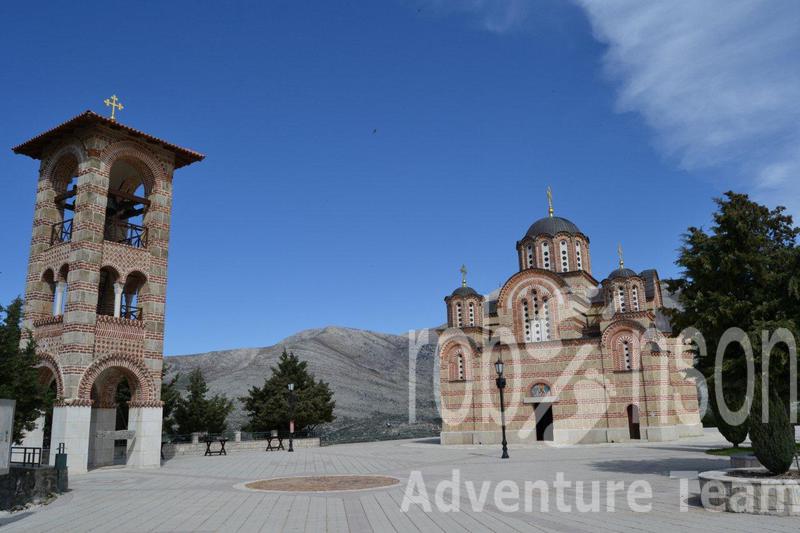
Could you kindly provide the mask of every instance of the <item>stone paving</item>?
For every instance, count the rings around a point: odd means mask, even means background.
[[[800,531],[799,518],[710,513],[698,505],[698,481],[688,481],[689,495],[681,511],[680,480],[670,478],[670,471],[701,471],[728,467],[728,459],[706,455],[704,449],[725,444],[718,434],[710,432],[703,437],[675,442],[556,447],[541,446],[511,447],[509,460],[500,461],[496,447],[442,447],[433,440],[401,441],[342,445],[285,452],[241,452],[219,457],[186,456],[167,461],[161,469],[137,470],[118,468],[102,469],[71,478],[71,491],[49,505],[0,517],[3,533],[15,531],[310,531],[377,531],[456,531],[463,532],[594,531],[720,531],[733,532]],[[400,478],[401,485],[358,492],[302,493],[253,492],[243,488],[245,482],[267,478],[321,474],[376,474]],[[549,512],[541,512],[537,490],[532,511],[500,509],[493,496],[498,481],[516,481],[521,489],[526,480],[543,480],[548,484]],[[606,511],[605,488],[608,480],[629,484],[642,479],[653,487],[652,508],[649,512],[635,512],[626,503],[624,491],[617,493],[615,511]],[[435,506],[436,483],[452,478],[455,467],[460,475],[460,511],[447,513]],[[422,475],[433,507],[430,513],[415,503],[404,513],[401,506],[409,478]],[[584,500],[591,501],[590,482],[602,481],[600,512],[576,512],[576,506]],[[572,506],[571,513],[557,509],[554,483],[559,472],[571,483],[563,502]],[[480,511],[470,506],[484,481],[491,482],[485,507]],[[575,480],[584,482],[583,499],[576,494]],[[474,481],[477,488],[470,494],[465,482]]]

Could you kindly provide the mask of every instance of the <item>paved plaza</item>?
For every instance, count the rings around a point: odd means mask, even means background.
[[[512,447],[510,460],[500,461],[497,447],[442,447],[433,439],[342,445],[285,452],[238,452],[219,457],[183,456],[167,461],[161,469],[145,470],[110,468],[97,470],[71,478],[71,491],[48,505],[0,517],[3,532],[22,531],[359,531],[458,531],[462,532],[587,531],[718,531],[751,533],[755,531],[799,531],[800,518],[711,513],[699,506],[697,481],[690,481],[687,511],[681,511],[680,479],[670,478],[670,472],[725,468],[729,460],[704,454],[706,448],[725,444],[716,433],[708,432],[702,437],[667,443],[610,444],[561,447]],[[364,491],[310,494],[253,492],[242,488],[243,482],[276,477],[321,474],[385,475],[400,479],[400,485]],[[624,492],[618,493],[615,511],[607,512],[605,496],[599,512],[576,512],[575,480],[587,485],[596,480],[624,482],[626,487],[638,479],[649,483],[653,492],[651,512],[633,512],[625,502]],[[532,511],[500,512],[492,498],[496,484],[509,479],[522,487],[526,480],[545,480],[550,487],[550,511],[541,513],[538,498]],[[460,512],[444,512],[436,507],[434,495],[438,481],[452,479],[455,467],[460,477]],[[420,505],[412,505],[406,513],[400,509],[409,478],[422,474],[433,508],[426,513]],[[464,482],[492,482],[484,510],[473,509]],[[553,485],[559,472],[571,483],[564,502],[573,506],[571,513],[557,510]],[[592,497],[587,487],[585,499]]]

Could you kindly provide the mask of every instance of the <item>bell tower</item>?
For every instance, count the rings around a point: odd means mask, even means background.
[[[51,416],[39,420],[41,446],[51,449],[50,462],[59,443],[65,443],[70,472],[83,472],[89,467],[114,463],[114,440],[127,440],[126,465],[146,467],[160,465],[161,417],[160,396],[173,171],[203,159],[204,155],[175,145],[88,110],[12,149],[40,161],[25,298],[24,328],[32,333],[40,360],[40,378],[54,390],[56,402]],[[118,421],[117,393],[121,386],[127,396],[127,425]]]

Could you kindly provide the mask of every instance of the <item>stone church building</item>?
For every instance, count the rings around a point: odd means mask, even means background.
[[[88,111],[12,149],[40,161],[29,264],[27,274],[23,328],[33,335],[40,358],[40,379],[51,388],[56,402],[52,412],[38,421],[37,430],[26,436],[24,445],[49,449],[52,465],[57,445],[64,443],[71,473],[86,471],[87,467],[109,465],[114,461],[115,441],[126,445],[124,456],[128,466],[147,467],[160,465],[162,410],[160,396],[173,171],[201,160],[204,156]],[[118,390],[123,385],[130,399],[118,406]]]
[[[501,439],[501,420],[494,362],[503,360],[505,419],[509,442],[597,443],[645,439],[658,442],[701,433],[696,384],[690,375],[693,359],[683,338],[674,336],[662,311],[664,304],[658,273],[654,270],[636,271],[624,266],[620,249],[620,266],[599,281],[593,275],[589,237],[571,221],[553,215],[552,204],[548,216],[533,223],[516,246],[518,269],[499,289],[485,296],[466,285],[465,270],[462,285],[445,298],[448,327],[440,332],[438,345],[440,358],[439,379],[443,424],[441,438],[443,444],[499,443]]]

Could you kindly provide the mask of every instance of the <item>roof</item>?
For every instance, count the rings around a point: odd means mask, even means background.
[[[470,287],[459,287],[451,293],[451,297],[460,296],[458,297],[477,296],[481,296],[475,290]]]
[[[619,268],[609,273],[608,279],[622,278],[635,277],[639,275],[636,272],[630,269],[626,268]]]
[[[549,216],[540,219],[533,223],[527,231],[526,236],[533,237],[543,234],[553,236],[559,233],[582,234],[579,228],[572,222],[565,218],[553,216]]]
[[[134,137],[138,137],[146,141],[157,144],[175,155],[175,169],[179,168],[204,159],[204,155],[198,152],[178,146],[100,115],[90,110],[88,110],[55,127],[36,136],[12,149],[15,153],[25,155],[35,159],[42,159],[44,151],[53,141],[73,134],[77,129],[89,126],[102,125],[122,131]]]

